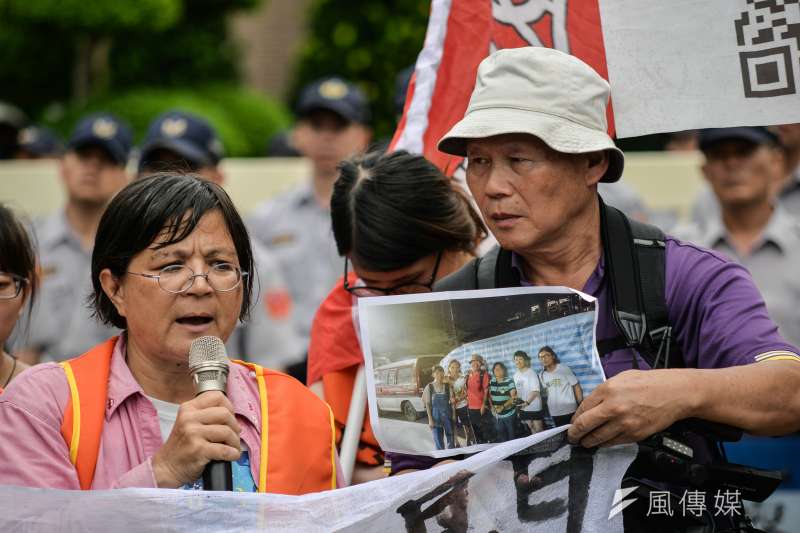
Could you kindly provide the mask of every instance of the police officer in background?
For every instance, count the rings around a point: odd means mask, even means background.
[[[24,112],[12,104],[0,101],[0,160],[7,159],[13,159],[18,148],[18,134],[26,125],[28,120]]]
[[[747,268],[764,298],[770,316],[777,324],[782,335],[796,346],[800,346],[800,316],[795,309],[800,292],[800,278],[796,275],[800,264],[800,225],[796,217],[791,216],[784,204],[775,200],[774,193],[784,177],[784,157],[775,137],[767,128],[753,127],[737,127],[701,130],[699,138],[700,148],[706,158],[701,170],[720,207],[719,214],[706,222],[705,226],[694,225],[684,229],[676,229],[676,234],[683,239],[720,252],[735,260]]]
[[[38,159],[59,158],[63,152],[63,144],[58,135],[48,128],[39,126],[28,126],[20,131],[18,137],[18,148],[15,158],[27,160]]]
[[[275,256],[256,241],[251,242],[256,270],[254,283],[255,295],[250,320],[247,324],[239,323],[227,343],[228,354],[235,358],[246,358],[260,365],[282,370],[303,360],[305,348],[302,344],[291,317],[291,299]],[[174,110],[163,113],[150,124],[140,152],[138,175],[142,177],[161,171],[182,171],[195,173],[221,186],[225,183],[225,174],[220,165],[224,152],[222,143],[212,125],[202,117],[184,111]]]
[[[29,337],[19,341],[26,345],[20,354],[30,362],[62,360],[78,355],[115,334],[115,330],[100,324],[91,316],[85,300],[91,289],[90,270],[91,253],[98,223],[109,201],[129,180],[126,167],[132,143],[132,134],[127,124],[110,114],[100,113],[87,116],[80,120],[69,139],[67,150],[60,163],[60,172],[66,198],[66,205],[57,212],[36,222],[35,231],[38,240],[41,269],[41,292],[31,318]]]
[[[340,161],[364,151],[370,143],[371,131],[368,125],[370,114],[365,95],[354,85],[335,76],[313,82],[302,90],[296,110],[297,123],[292,133],[293,145],[311,162],[312,174],[308,180],[258,206],[248,221],[251,233],[277,255],[291,292],[296,309],[297,325],[307,345],[311,323],[317,308],[341,274],[341,263],[331,231],[329,204],[333,186],[338,174],[337,167]]]

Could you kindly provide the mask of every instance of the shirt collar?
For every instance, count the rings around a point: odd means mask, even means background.
[[[589,277],[581,291],[587,294],[596,295],[600,288],[604,277],[604,258],[602,252],[595,269]],[[518,272],[521,286],[534,286],[524,277],[523,261],[522,257],[515,252],[512,252],[511,263],[512,268]]]
[[[759,244],[753,250],[757,250],[769,244],[774,245],[780,252],[785,254],[792,245],[792,237],[795,233],[794,227],[796,223],[780,204],[776,204],[772,215],[759,240]],[[714,248],[722,242],[731,248],[734,249],[730,241],[728,232],[723,223],[721,216],[711,217],[706,225],[699,243],[703,246],[710,248]]]
[[[312,183],[310,180],[306,180],[296,189],[295,205],[303,207],[310,205],[316,205],[316,201],[313,190]]]
[[[765,242],[771,242],[776,245],[783,254],[787,253],[795,243],[792,237],[796,235],[796,227],[797,223],[783,207],[776,205],[774,212],[764,232],[763,238]]]
[[[53,215],[47,218],[42,226],[40,238],[44,246],[49,248],[63,243],[72,244],[82,248],[79,239],[73,230],[66,216],[66,212],[63,208]]]
[[[106,420],[109,420],[119,406],[131,396],[138,393],[145,397],[143,389],[133,376],[126,362],[127,348],[126,333],[122,332],[114,347],[110,369],[108,396],[106,407]],[[258,412],[246,390],[247,385],[244,381],[251,371],[231,362],[227,391],[228,396],[234,408],[234,413],[247,419],[253,426],[258,427],[259,422],[257,414]]]

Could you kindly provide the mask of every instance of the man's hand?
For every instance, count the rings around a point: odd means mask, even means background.
[[[608,446],[639,441],[668,427],[678,420],[690,417],[694,399],[693,392],[685,379],[684,370],[629,370],[613,377],[599,386],[581,403],[572,419],[572,425],[568,431],[569,440],[585,447]]]
[[[173,429],[167,440],[152,458],[152,465],[158,488],[176,488],[186,483],[190,483],[199,478],[206,464],[212,460],[231,461],[237,460],[241,453],[240,426],[236,420],[232,404],[220,391],[208,391],[181,405]]]

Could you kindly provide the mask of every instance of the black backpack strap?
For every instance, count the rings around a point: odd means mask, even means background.
[[[512,267],[512,252],[503,249],[498,245],[489,250],[486,254],[473,260],[456,272],[437,282],[434,286],[435,292],[443,291],[498,288],[503,287],[515,287],[520,285],[520,279],[518,271]]]
[[[622,334],[619,338],[599,340],[597,344],[599,353],[604,355],[618,349],[632,347],[643,357],[652,368],[682,366],[682,358],[678,353],[677,343],[672,343],[672,331],[668,321],[665,297],[665,245],[663,232],[657,227],[629,220],[619,209],[606,205],[600,198],[601,226],[604,258],[612,305],[613,318]],[[635,358],[633,364],[637,367]]]

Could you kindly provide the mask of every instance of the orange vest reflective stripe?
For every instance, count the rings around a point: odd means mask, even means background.
[[[259,492],[299,495],[336,488],[335,426],[330,408],[303,385],[287,375],[260,367],[252,363],[233,361],[251,369],[258,385],[261,417],[261,437],[259,474],[256,483]],[[70,461],[76,468],[81,489],[90,490],[93,481],[103,427],[108,393],[108,379],[113,351],[118,337],[114,337],[76,358],[61,363],[66,375],[70,392],[61,428],[61,432],[70,451]]]

